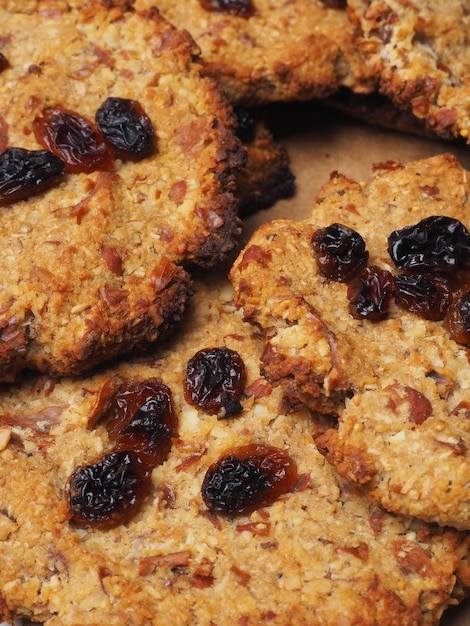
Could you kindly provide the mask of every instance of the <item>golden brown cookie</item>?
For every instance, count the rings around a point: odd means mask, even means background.
[[[225,280],[211,285],[197,283],[191,311],[178,336],[155,355],[129,361],[86,378],[55,381],[41,375],[3,389],[0,399],[1,444],[0,459],[0,617],[24,616],[51,626],[106,624],[112,626],[254,624],[337,626],[340,622],[379,626],[437,624],[445,607],[456,603],[468,592],[468,535],[409,518],[390,515],[337,475],[317,450],[312,437],[313,423],[307,410],[290,411],[280,388],[273,388],[257,371],[263,342],[233,305],[231,287]],[[91,464],[116,448],[115,391],[122,405],[139,407],[128,386],[157,380],[168,388],[177,422],[166,459],[155,464],[143,503],[125,523],[106,528],[71,522],[67,486],[77,467]],[[225,418],[186,402],[185,372],[191,359],[203,349],[236,351],[245,366],[239,410]],[[268,447],[285,460],[288,471],[294,470],[294,484],[271,500],[260,499],[274,457],[264,454]],[[225,463],[209,490],[217,506],[209,507],[202,491],[211,467],[230,451],[233,460]],[[258,471],[252,461],[243,465],[236,453],[240,446],[251,446],[262,452],[268,470]],[[88,492],[97,511],[108,493],[112,481],[105,478]],[[166,414],[168,404],[158,392],[152,408],[147,400],[139,417]],[[224,504],[247,505],[253,492],[255,507],[249,512],[224,514]],[[217,372],[208,369],[205,381],[217,381]],[[130,412],[131,423],[145,423]]]
[[[319,98],[332,94],[343,84],[357,91],[369,91],[375,83],[374,73],[355,43],[356,28],[349,20],[343,3],[318,0],[298,0],[294,2],[272,2],[268,0],[230,0],[226,1],[190,0],[183,4],[168,0],[160,0],[158,6],[164,16],[179,28],[188,30],[200,47],[207,71],[218,80],[233,103],[250,106],[279,101]]]
[[[245,319],[261,328],[266,338],[261,369],[270,381],[281,386],[293,402],[300,402],[321,413],[338,417],[337,422],[318,436],[317,444],[339,473],[356,484],[364,486],[372,500],[381,502],[387,509],[463,529],[470,529],[470,500],[467,493],[470,476],[470,424],[468,418],[468,389],[470,378],[468,352],[470,323],[467,319],[469,236],[468,230],[469,190],[468,174],[451,155],[445,154],[407,164],[390,162],[376,165],[370,182],[355,182],[336,172],[318,194],[309,218],[301,222],[280,220],[260,226],[238,258],[231,273],[237,304],[243,308]]]
[[[348,0],[350,13],[362,28],[364,38],[358,38],[360,46],[380,75],[380,91],[392,100],[398,107],[410,111],[433,131],[442,136],[462,137],[468,142],[470,126],[470,120],[468,111],[470,64],[470,22],[468,2],[433,0],[421,2],[402,2],[394,0]]]
[[[1,9],[2,34],[0,48],[4,60],[0,77],[0,195],[3,206],[0,232],[2,288],[0,299],[0,380],[10,380],[24,367],[61,375],[86,371],[97,363],[163,336],[182,316],[191,289],[188,268],[217,266],[236,246],[240,228],[234,178],[246,156],[237,137],[233,113],[215,82],[202,76],[197,47],[187,33],[178,32],[153,9],[139,11],[104,3],[90,3],[76,10],[53,0],[23,7],[24,13]],[[142,144],[134,144],[134,136],[143,136]]]

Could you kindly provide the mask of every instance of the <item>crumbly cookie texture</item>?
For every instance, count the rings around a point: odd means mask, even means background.
[[[363,38],[358,38],[359,45],[376,69],[380,77],[380,90],[401,108],[411,110],[416,117],[423,120],[434,131],[445,136],[449,134],[469,140],[470,118],[468,109],[470,65],[470,18],[468,1],[458,1],[426,0],[422,2],[402,2],[394,0],[348,0],[350,14],[360,24],[363,31]]]
[[[253,13],[245,18],[228,13],[229,3],[220,3],[218,10],[207,10],[199,0],[189,0],[183,4],[167,0],[160,0],[158,6],[164,16],[178,27],[189,31],[201,49],[207,71],[219,81],[232,102],[250,106],[279,101],[306,99],[328,95],[336,91],[340,85],[346,85],[358,91],[368,91],[376,84],[375,75],[363,54],[358,49],[355,42],[356,27],[349,20],[345,8],[332,8],[320,0],[297,0],[293,2],[272,2],[268,0],[253,0]]]
[[[280,388],[273,388],[259,373],[259,357],[264,342],[233,305],[231,285],[226,280],[197,284],[191,312],[178,336],[156,355],[130,361],[87,378],[54,380],[39,376],[2,390],[0,401],[0,430],[7,433],[0,450],[0,617],[25,616],[52,626],[173,624],[177,626],[221,624],[330,625],[345,623],[388,626],[392,623],[437,625],[444,609],[463,598],[470,582],[468,535],[411,518],[392,515],[370,501],[358,489],[337,476],[314,445],[312,418],[306,410],[289,411]],[[167,460],[153,470],[151,490],[140,511],[127,524],[104,530],[76,526],[69,522],[65,485],[74,467],[91,461],[110,448],[107,430],[100,422],[92,428],[87,426],[106,382],[116,376],[141,381],[157,376],[171,389],[179,428]],[[201,497],[201,483],[210,464],[240,444],[268,444],[286,451],[297,465],[298,479],[293,489],[270,505],[232,518],[209,513]],[[201,349],[221,346],[237,351],[244,361],[247,374],[240,415],[221,420],[184,402],[183,383],[186,361]]]
[[[369,183],[358,183],[334,172],[317,197],[310,217],[304,221],[280,220],[260,226],[236,261],[231,272],[237,305],[243,308],[245,319],[260,327],[267,338],[262,358],[262,371],[272,383],[281,385],[292,401],[304,403],[314,410],[339,417],[338,423],[317,438],[317,445],[342,476],[365,487],[371,499],[382,502],[386,509],[461,528],[470,529],[470,499],[467,491],[470,477],[470,426],[466,410],[470,372],[467,349],[451,340],[443,322],[432,322],[398,307],[392,299],[389,317],[381,322],[353,318],[348,311],[347,284],[328,280],[320,275],[311,244],[313,234],[320,228],[338,222],[355,230],[363,237],[370,255],[368,263],[397,273],[386,247],[391,231],[419,222],[423,217],[444,215],[458,219],[468,226],[470,184],[468,174],[451,155],[445,154],[408,164],[386,163],[377,166]]]
[[[2,290],[0,298],[0,380],[11,380],[24,366],[59,375],[86,371],[99,362],[164,335],[182,315],[190,292],[190,278],[183,266],[211,267],[221,262],[237,245],[240,228],[235,193],[235,174],[246,158],[237,136],[232,109],[213,80],[201,76],[197,48],[188,34],[177,31],[154,10],[140,11],[93,2],[78,10],[53,0],[35,6],[25,3],[24,12],[0,10],[2,33],[0,49],[8,64],[0,73],[0,149],[12,147],[39,150],[32,123],[46,108],[60,106],[93,121],[97,109],[109,96],[137,100],[152,122],[156,138],[156,151],[143,161],[115,160],[112,172],[69,173],[61,184],[39,195],[3,207],[0,227]]]

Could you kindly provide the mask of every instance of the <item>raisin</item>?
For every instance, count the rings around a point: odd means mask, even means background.
[[[8,59],[4,56],[4,54],[0,52],[0,73],[9,67],[9,63]]]
[[[388,315],[393,292],[394,279],[391,273],[376,266],[371,266],[363,269],[359,275],[348,284],[347,292],[347,296],[349,303],[349,311],[352,316],[357,319],[368,319],[372,321],[380,321],[386,318]]]
[[[176,436],[177,420],[173,408],[171,392],[169,388],[158,380],[131,384],[117,395],[116,401],[126,406],[126,411],[131,412],[132,417],[121,426],[116,443],[116,450],[135,450],[151,466],[155,466],[165,461],[171,448],[172,437]]]
[[[394,281],[394,294],[395,300],[398,306],[408,311],[419,315],[425,319],[433,321],[438,321],[443,319],[449,305],[450,297],[450,290],[446,281],[436,276],[420,274],[404,274],[395,276]]]
[[[33,151],[20,148],[11,147],[0,153],[0,205],[5,205],[40,193],[58,184],[65,175],[65,164],[54,154],[46,150],[37,150]]]
[[[343,282],[349,282],[367,263],[369,255],[366,249],[365,243],[361,235],[352,229],[341,224],[335,223],[327,227],[319,229],[314,234],[311,241],[314,254],[320,273],[328,279]]]
[[[188,403],[198,407],[210,414],[215,414],[221,418],[227,418],[239,414],[242,410],[240,399],[243,393],[245,380],[245,367],[243,361],[238,353],[226,347],[220,348],[204,349],[197,352],[187,363],[184,387],[185,398]]]
[[[139,508],[150,487],[150,471],[137,453],[121,451],[106,455],[90,465],[78,467],[71,476],[67,486],[69,501],[69,509],[70,519],[80,525],[88,525],[100,528],[109,528],[127,522]]]
[[[235,449],[211,465],[208,469],[202,484],[202,497],[210,512],[223,514],[231,516],[251,512],[258,508],[272,504],[281,495],[291,490],[297,480],[297,468],[293,459],[283,450],[270,446],[259,444],[249,444]]]
[[[322,4],[325,8],[336,9],[346,9],[347,7],[347,0],[322,0]]]
[[[444,318],[444,324],[448,331],[452,339],[458,343],[466,346],[470,346],[470,290],[467,286],[455,294]]]
[[[149,156],[154,152],[155,142],[155,133],[150,119],[140,104],[133,100],[116,97],[111,97],[106,99],[96,112],[95,119],[97,125],[103,136],[110,146],[115,156],[124,160],[128,159],[137,161]]]
[[[203,8],[208,11],[225,13],[245,18],[251,17],[254,13],[254,6],[251,0],[200,0],[200,3]]]
[[[100,133],[91,122],[74,112],[58,107],[44,109],[42,116],[34,119],[33,128],[36,139],[43,146],[53,152],[65,162],[68,170],[72,172],[92,172],[98,170],[110,171],[113,167],[114,160],[111,152]]]
[[[107,401],[106,409],[100,418],[107,428],[111,440],[115,442],[115,450],[131,450],[137,453],[151,468],[165,461],[171,448],[172,439],[177,433],[177,420],[173,406],[171,391],[160,379],[152,378],[142,382],[134,381],[122,383]]]
[[[401,269],[416,272],[427,272],[432,271],[449,272],[470,266],[470,234],[466,227],[457,219],[444,216],[430,216],[413,225],[395,231],[388,237],[388,251],[395,265]]]

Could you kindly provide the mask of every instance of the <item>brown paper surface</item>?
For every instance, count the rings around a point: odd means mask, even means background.
[[[286,147],[290,155],[292,171],[296,177],[296,190],[293,197],[279,201],[271,208],[253,215],[245,220],[244,239],[263,222],[281,217],[300,219],[307,216],[317,193],[322,185],[327,182],[331,172],[337,171],[357,181],[367,181],[371,176],[373,164],[391,160],[405,162],[428,157],[445,152],[453,153],[464,167],[470,170],[470,146],[428,139],[383,128],[375,127],[346,117],[317,103],[304,103],[281,106],[270,113],[270,125],[276,139]],[[470,600],[450,609],[443,616],[440,626],[470,626]]]
[[[318,103],[298,103],[278,106],[269,111],[268,118],[276,139],[286,147],[291,159],[291,168],[296,177],[297,187],[295,195],[287,200],[279,200],[270,210],[260,212],[245,220],[247,233],[266,220],[281,217],[300,219],[308,214],[314,198],[321,186],[326,183],[332,171],[338,171],[357,181],[367,180],[371,175],[372,164],[391,160],[407,162],[446,152],[454,153],[464,167],[470,170],[470,145],[433,140],[370,125],[350,119],[338,112],[327,108]]]

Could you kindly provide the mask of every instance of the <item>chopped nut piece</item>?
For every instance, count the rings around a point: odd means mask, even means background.
[[[0,450],[4,450],[7,447],[11,437],[11,428],[7,427],[0,427]]]

